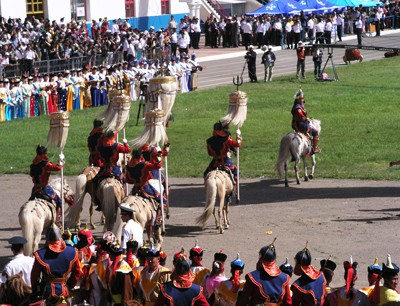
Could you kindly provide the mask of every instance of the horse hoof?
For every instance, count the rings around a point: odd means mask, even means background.
[[[96,229],[96,228],[95,224],[91,224],[91,228],[92,230]]]
[[[310,175],[308,176],[311,181],[313,179],[313,175]]]
[[[287,181],[285,181],[285,187],[289,187],[289,185]]]
[[[309,179],[309,177],[306,176],[305,179],[306,183]]]
[[[300,181],[297,181],[297,185],[300,185],[301,184]]]
[[[223,234],[224,232],[224,230],[222,229],[220,229],[220,234]]]

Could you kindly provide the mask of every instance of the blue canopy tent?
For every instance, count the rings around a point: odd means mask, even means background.
[[[333,3],[337,5],[353,7],[357,7],[360,5],[362,5],[364,7],[373,7],[382,2],[379,2],[371,0],[329,0]]]
[[[288,0],[284,1],[280,0],[273,0],[271,2],[256,10],[245,14],[247,16],[257,16],[265,14],[274,15],[282,14],[287,15],[291,15],[298,14],[302,11],[307,12],[312,12],[314,9],[307,6],[306,3],[293,0]]]
[[[308,4],[306,5],[315,9],[315,11],[313,12],[320,14],[329,13],[335,10],[345,8],[346,6],[333,3],[332,1],[322,0],[299,0]]]
[[[251,12],[244,14],[247,16],[257,16],[265,14],[273,15],[284,14],[287,12],[286,7],[287,6],[285,2],[281,1],[274,0],[258,9]]]

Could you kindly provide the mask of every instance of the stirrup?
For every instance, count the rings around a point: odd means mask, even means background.
[[[322,150],[318,147],[314,148],[313,149],[313,153],[316,154],[320,153],[321,151]]]

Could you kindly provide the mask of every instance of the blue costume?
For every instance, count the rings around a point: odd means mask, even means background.
[[[70,246],[66,246],[65,242],[61,239],[61,235],[55,225],[52,225],[46,236],[47,236],[47,246],[33,253],[35,259],[31,274],[32,292],[37,295],[46,300],[46,305],[55,305],[62,297],[67,298],[69,294],[69,289],[74,288],[80,276],[81,272],[79,265],[78,254],[77,249]],[[41,278],[41,284],[38,283]]]

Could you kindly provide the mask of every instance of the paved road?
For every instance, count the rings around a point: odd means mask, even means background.
[[[243,47],[235,49],[209,49],[208,47],[196,51],[199,60],[206,68],[199,74],[199,88],[207,88],[216,87],[222,85],[232,84],[232,78],[241,74],[245,63],[244,56],[246,52]],[[274,76],[291,75],[295,78],[296,70],[296,55],[295,50],[291,49],[282,50],[278,47],[274,47],[273,50],[277,57],[277,59],[274,70]],[[382,32],[381,37],[363,37],[363,44],[367,46],[376,46],[400,48],[400,30],[387,30]],[[380,51],[373,51],[361,50],[365,61],[384,58],[384,52]],[[342,58],[344,54],[344,49],[333,49],[333,62],[337,68],[345,65]],[[261,64],[261,50],[257,50],[257,71],[258,79],[263,81],[264,68]],[[344,37],[342,44],[356,44],[357,42],[354,36]],[[306,57],[306,71],[312,71],[313,67],[312,56]],[[246,67],[243,76],[245,82],[249,81],[247,67]],[[322,60],[324,65],[327,58],[327,49]],[[330,61],[326,67],[332,67]],[[310,79],[309,82],[314,82],[314,79]]]

